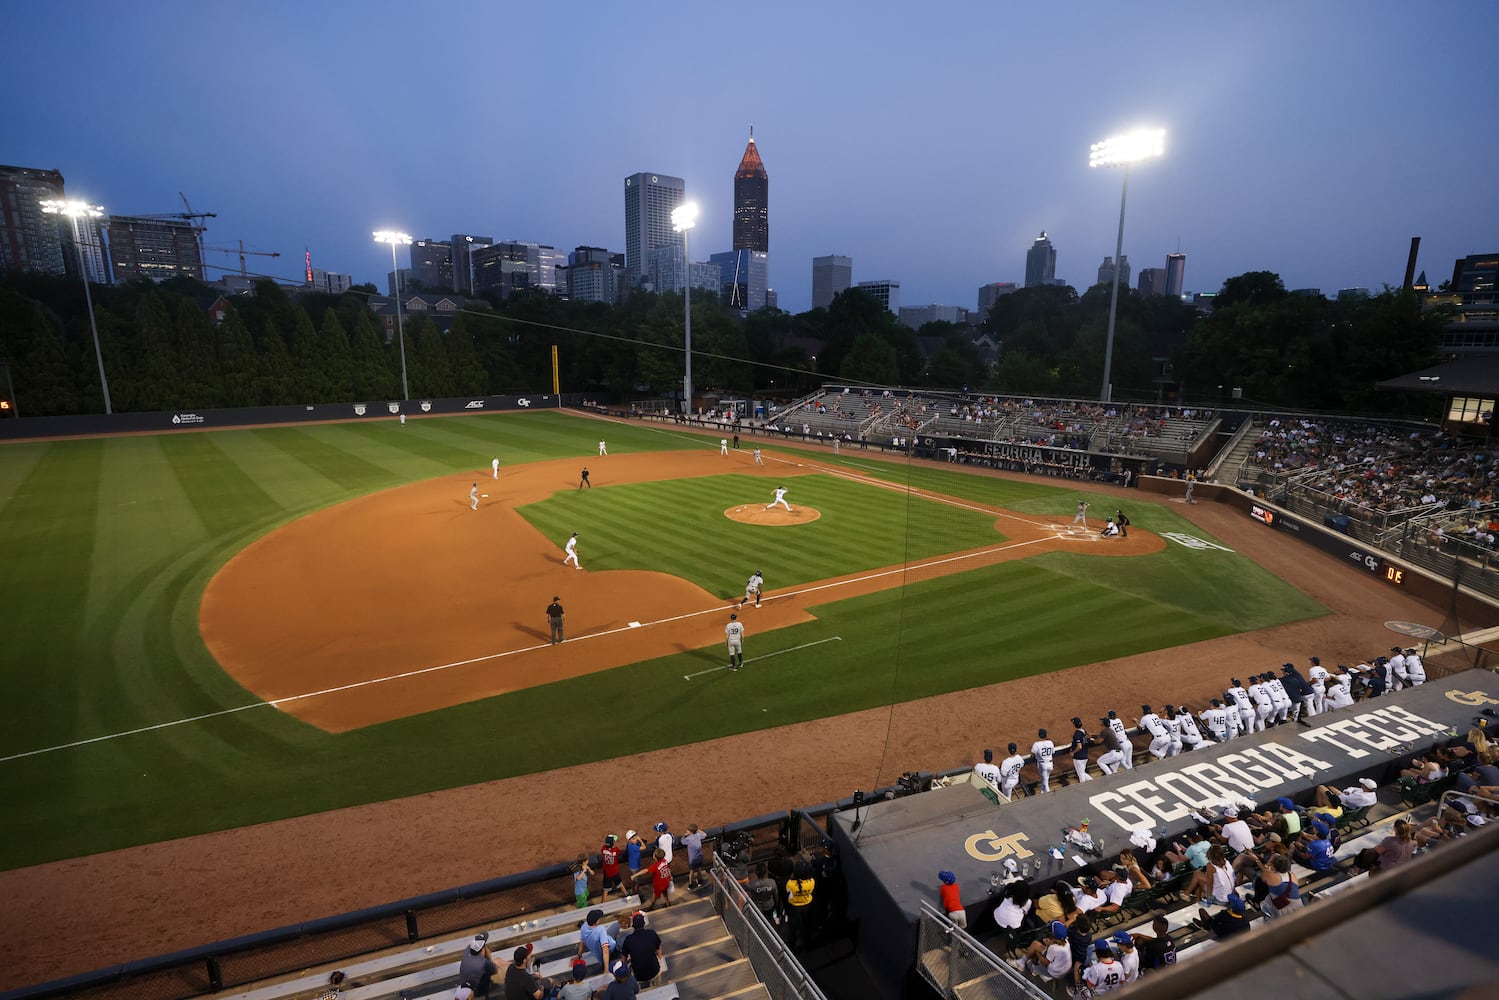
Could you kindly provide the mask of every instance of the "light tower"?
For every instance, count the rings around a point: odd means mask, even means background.
[[[104,215],[104,207],[73,200],[45,200],[39,203],[43,212],[67,216],[71,223],[81,278],[83,282],[105,409],[107,415],[112,414],[112,403],[102,358],[102,353],[92,301],[87,267],[84,259],[78,222],[79,217],[98,218]]]
[[[683,257],[685,273],[684,290],[685,316],[685,346],[684,409],[689,416],[693,413],[693,397],[690,293],[691,285],[691,267],[689,247],[689,231],[694,227],[699,210],[695,203],[689,202],[672,209],[671,218],[674,231],[681,233],[683,241]]]
[[[395,304],[397,323],[397,337],[399,346],[401,365],[402,395],[403,400],[409,400],[409,394],[403,332],[400,292],[400,270],[397,258],[397,246],[410,245],[414,239],[408,234],[392,231],[377,231],[372,234],[375,241],[389,244],[391,249],[395,282]]]

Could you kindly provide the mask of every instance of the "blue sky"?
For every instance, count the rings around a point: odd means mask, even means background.
[[[1420,264],[1435,283],[1450,275],[1455,257],[1499,248],[1499,131],[1492,106],[1492,2],[1265,2],[1248,5],[813,2],[740,4],[270,2],[236,5],[148,2],[7,5],[12,54],[0,67],[5,99],[0,162],[62,170],[70,192],[123,214],[181,211],[180,190],[198,211],[215,211],[207,242],[282,251],[281,260],[250,258],[268,272],[296,276],[306,246],[317,266],[383,282],[390,256],[368,233],[391,226],[423,238],[468,232],[556,245],[624,248],[622,178],[641,169],[682,176],[704,212],[692,241],[695,259],[729,246],[733,175],[751,123],[770,177],[771,284],[791,312],[810,306],[811,257],[834,252],[853,257],[855,279],[899,279],[904,303],[974,305],[979,284],[1023,280],[1025,249],[1046,228],[1058,250],[1057,275],[1084,289],[1114,246],[1121,177],[1086,166],[1089,143],[1140,124],[1167,128],[1167,156],[1132,171],[1124,247],[1136,274],[1180,247],[1188,254],[1186,288],[1207,292],[1244,270],[1277,270],[1290,288],[1399,284],[1411,235],[1423,236]],[[227,254],[209,253],[210,263],[238,266]]]

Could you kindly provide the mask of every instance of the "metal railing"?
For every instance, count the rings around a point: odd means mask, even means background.
[[[996,1000],[1047,1000],[1049,995],[971,936],[924,899],[920,905],[917,968],[922,977],[944,997],[950,1000],[980,1000],[987,997]]]
[[[712,888],[713,907],[773,1000],[828,1000],[824,994],[779,935],[775,928],[753,902],[720,858],[715,857],[709,872]]]

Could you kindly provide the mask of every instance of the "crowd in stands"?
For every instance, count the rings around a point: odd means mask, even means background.
[[[1367,823],[1380,786],[1366,776],[1343,790],[1319,785],[1299,804],[1287,796],[1264,805],[1241,799],[1192,813],[1196,825],[1174,841],[1149,830],[1136,830],[1127,846],[1096,872],[1046,885],[1032,884],[1028,867],[1006,858],[1004,883],[991,890],[991,915],[1018,972],[1066,985],[1072,995],[1091,995],[1133,982],[1144,972],[1173,964],[1183,943],[1230,937],[1249,929],[1253,920],[1274,920],[1303,906],[1307,893],[1331,886],[1338,879],[1386,870],[1499,817],[1484,798],[1463,799],[1422,821],[1408,815],[1390,825],[1386,836],[1341,857],[1344,835]],[[1247,688],[1237,677],[1201,711],[1170,705],[1158,714],[1148,705],[1128,724],[1113,710],[1100,719],[1096,735],[1075,717],[1071,739],[1054,743],[1043,728],[1026,753],[1014,742],[1001,762],[987,749],[972,773],[1004,803],[1020,793],[1044,794],[1051,790],[1058,758],[1069,760],[1079,781],[1091,780],[1090,765],[1106,773],[1137,767],[1135,736],[1147,740],[1145,760],[1165,758],[1278,726],[1301,724],[1318,714],[1426,682],[1425,666],[1416,650],[1394,647],[1389,654],[1329,671],[1313,656],[1305,673],[1293,664],[1250,677]],[[1445,788],[1499,800],[1499,748],[1477,727],[1411,762],[1395,786],[1407,802],[1427,802]],[[939,872],[938,898],[952,920],[965,927],[969,919],[952,871]],[[1102,859],[1102,846],[1084,822],[1063,832],[1065,847]],[[1109,934],[1104,930],[1135,915],[1151,919],[1148,933],[1143,925]],[[1161,907],[1174,900],[1179,909],[1175,921]],[[1023,781],[1023,771],[1034,766],[1035,783]]]

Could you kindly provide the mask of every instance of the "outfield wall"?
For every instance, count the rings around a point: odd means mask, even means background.
[[[0,422],[0,440],[15,440],[128,433],[152,433],[313,422],[360,422],[411,416],[474,414],[484,412],[553,409],[575,405],[583,399],[581,394],[534,394],[530,395],[498,395],[363,402],[129,413],[28,417]]]

